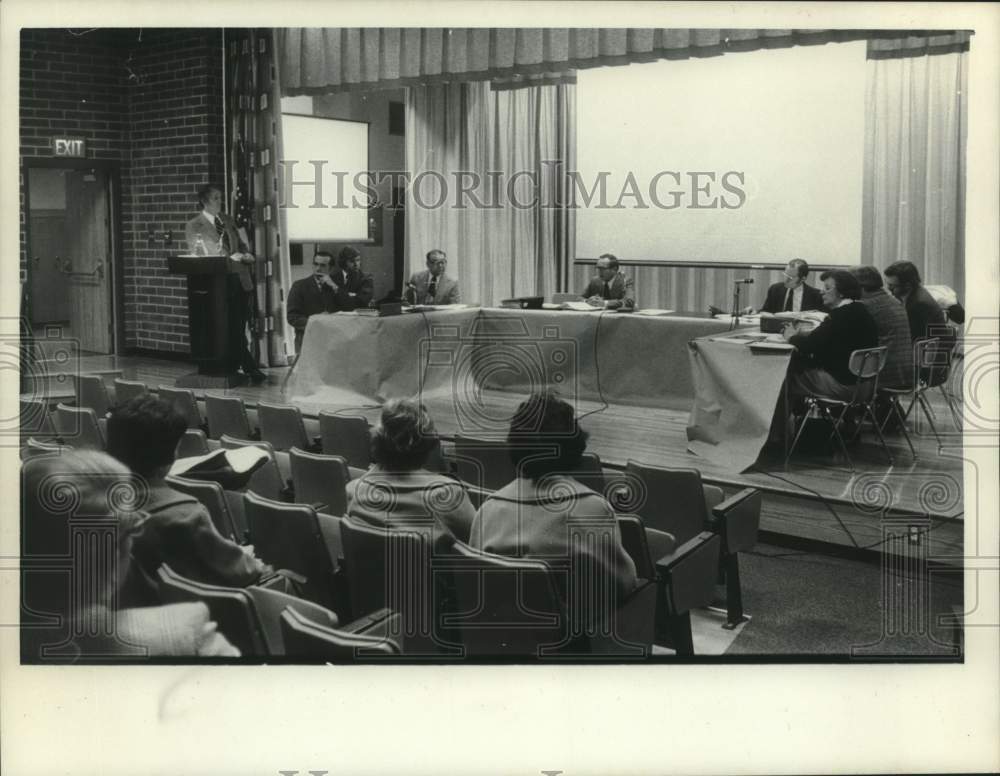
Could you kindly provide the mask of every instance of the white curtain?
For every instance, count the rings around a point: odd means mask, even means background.
[[[897,260],[910,260],[917,266],[925,283],[950,285],[964,298],[964,203],[967,117],[967,52],[958,52],[912,57],[869,59],[866,90],[866,133],[862,251],[862,260],[881,268]]]
[[[557,205],[565,200],[565,172],[572,164],[574,101],[574,86],[546,85],[494,92],[487,81],[414,87],[408,89],[406,155],[410,179],[406,207],[407,272],[423,269],[425,253],[434,248],[445,250],[449,258],[448,274],[458,279],[463,300],[492,306],[507,297],[533,294],[548,295],[565,287],[572,250],[572,214]]]

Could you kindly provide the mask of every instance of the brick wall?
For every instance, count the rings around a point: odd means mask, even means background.
[[[166,257],[183,249],[183,224],[197,212],[195,190],[206,181],[222,182],[224,173],[221,30],[145,30],[132,30],[100,31],[77,37],[63,30],[22,30],[21,43],[21,157],[49,156],[49,137],[63,132],[87,137],[89,158],[109,159],[120,164],[123,301],[125,348],[187,353],[188,347],[185,279],[167,275]],[[22,269],[25,258],[23,186],[22,182]],[[161,238],[164,231],[172,232],[174,243],[167,246]]]

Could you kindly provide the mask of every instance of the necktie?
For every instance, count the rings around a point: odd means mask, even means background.
[[[214,219],[214,223],[219,239],[220,248],[223,254],[228,256],[231,252],[231,247],[229,243],[229,237],[222,220],[217,214]]]
[[[793,311],[793,299],[794,293],[793,289],[788,289],[786,294],[786,298],[784,306],[784,311]]]
[[[610,287],[608,282],[606,281],[604,284],[603,294],[603,298],[608,299],[610,298]]]
[[[428,298],[428,303],[433,304],[435,299],[436,293],[437,282],[436,278],[432,278],[428,286],[427,292]]]

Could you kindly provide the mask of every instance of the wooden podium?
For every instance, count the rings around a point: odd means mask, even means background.
[[[193,360],[197,363],[198,371],[178,378],[175,383],[178,387],[201,388],[227,388],[247,384],[247,376],[239,373],[231,347],[228,287],[230,277],[239,266],[227,256],[198,256],[182,255],[167,258],[168,272],[187,276],[190,350]]]

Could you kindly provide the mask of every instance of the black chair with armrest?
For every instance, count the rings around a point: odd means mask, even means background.
[[[334,628],[316,622],[295,608],[290,606],[280,614],[280,624],[286,657],[321,661],[334,660],[339,661],[398,656],[401,652],[398,640],[389,634],[399,631],[399,615],[386,609],[380,610],[356,621],[346,628]]]
[[[758,489],[745,488],[712,509],[711,528],[721,537],[720,564],[726,581],[727,623],[725,627],[732,628],[749,619],[744,615],[738,552],[751,550],[756,544],[760,521],[762,494]]]

